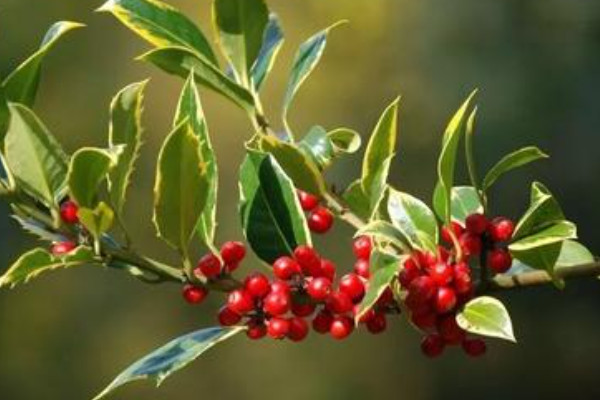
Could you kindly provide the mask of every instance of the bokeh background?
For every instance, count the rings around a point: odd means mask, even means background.
[[[269,4],[282,18],[287,40],[263,96],[272,121],[277,119],[291,58],[298,44],[317,30],[343,18],[352,22],[333,32],[323,62],[299,94],[290,117],[293,126],[299,133],[318,123],[330,128],[347,125],[367,136],[381,111],[397,94],[402,94],[400,145],[392,170],[392,183],[425,199],[431,198],[440,135],[449,117],[472,88],[479,87],[480,114],[476,146],[481,170],[488,167],[506,152],[535,142],[553,158],[503,180],[495,190],[492,205],[497,213],[518,216],[527,205],[528,183],[534,176],[548,185],[562,202],[569,217],[579,223],[581,240],[598,254],[600,247],[599,177],[600,2],[592,0],[365,0],[270,0]],[[146,381],[118,390],[113,399],[372,399],[395,398],[426,400],[456,398],[471,399],[600,398],[600,322],[598,282],[571,282],[562,294],[550,287],[502,294],[512,313],[519,345],[491,342],[488,356],[478,360],[468,359],[457,349],[431,362],[419,354],[419,335],[401,321],[393,321],[387,334],[376,338],[360,332],[341,344],[314,335],[303,345],[266,341],[250,344],[241,337],[224,344],[166,382],[159,391]],[[178,286],[146,286],[117,272],[90,267],[48,274],[25,286],[0,292],[0,399],[88,400],[129,363],[175,336],[213,323],[220,296],[214,294],[207,303],[195,309],[181,302]],[[82,21],[89,26],[62,41],[46,61],[37,110],[69,152],[84,144],[105,144],[110,96],[126,84],[150,77],[144,117],[146,139],[125,217],[139,248],[151,255],[172,261],[173,253],[156,239],[150,220],[153,177],[157,150],[169,129],[181,81],[132,59],[148,47],[108,15],[93,13],[101,0],[0,0],[0,76],[4,76],[35,49],[47,26],[59,19]],[[250,124],[238,109],[209,92],[203,98],[213,140],[220,160],[219,240],[242,237],[236,213],[237,167],[243,155],[242,143],[251,133]],[[37,244],[10,219],[7,207],[0,205],[0,269],[5,269],[21,252]],[[348,270],[351,264],[349,230],[339,226],[329,239],[318,241],[319,248]],[[205,34],[210,31],[209,0],[169,0],[202,24]],[[358,156],[339,163],[330,173],[330,180],[343,186],[358,172]],[[259,264],[249,261],[246,270]]]

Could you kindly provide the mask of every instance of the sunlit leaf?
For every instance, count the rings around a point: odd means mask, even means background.
[[[68,171],[67,180],[71,197],[79,206],[91,208],[95,205],[95,201],[100,185],[107,177],[110,170],[117,164],[118,154],[102,149],[86,147],[79,150],[73,154]]]
[[[531,146],[520,149],[505,156],[496,164],[492,167],[485,177],[482,186],[482,190],[488,190],[496,181],[500,177],[504,174],[512,170],[538,160],[547,158],[549,156],[536,147]]]
[[[460,327],[465,330],[472,333],[484,336],[499,338],[513,342],[516,342],[510,317],[504,305],[498,300],[494,298],[486,296],[482,296],[469,301],[464,307],[462,311],[457,314],[456,320]]]
[[[254,64],[251,69],[250,75],[256,92],[260,90],[266,78],[273,66],[275,60],[284,40],[283,32],[281,28],[279,20],[276,14],[271,13],[265,30],[261,48]]]
[[[388,214],[393,225],[405,234],[412,246],[425,250],[436,251],[436,245],[438,241],[438,232],[437,221],[434,214],[425,203],[413,196],[390,188],[387,206]]]
[[[101,202],[94,208],[80,207],[78,211],[78,218],[81,223],[94,237],[97,242],[101,236],[110,230],[114,222],[114,212],[105,202]]]

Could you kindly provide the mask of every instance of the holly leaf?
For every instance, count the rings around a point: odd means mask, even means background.
[[[565,217],[557,201],[545,186],[538,182],[533,182],[531,189],[531,194],[530,205],[528,209],[516,225],[513,237],[516,240],[536,233],[544,228],[557,222],[563,221]]]
[[[10,104],[11,120],[5,140],[5,154],[7,165],[20,187],[51,208],[56,208],[57,203],[64,192],[67,172],[67,157],[58,143],[32,110],[21,104]]]
[[[249,73],[260,52],[266,27],[269,21],[269,11],[263,0],[214,0],[213,5],[213,18],[218,36],[218,40],[225,56],[231,65],[238,82],[245,87],[251,87],[249,80]]]
[[[96,148],[87,147],[78,150],[72,156],[68,172],[67,179],[70,195],[80,207],[86,207],[91,208],[95,205],[95,201],[101,184],[107,177],[109,172],[117,163],[119,158],[118,153]]]
[[[251,79],[255,92],[258,92],[272,68],[276,57],[283,43],[284,39],[283,32],[281,28],[279,20],[276,14],[270,13],[267,25],[265,29],[261,47],[257,57],[251,69],[250,74]]]
[[[3,84],[6,96],[10,101],[23,104],[29,107],[33,106],[36,96],[40,80],[42,62],[46,56],[62,36],[71,31],[86,26],[79,23],[67,21],[61,21],[53,24],[46,33],[38,50],[20,65],[4,80]]]
[[[387,205],[387,212],[393,225],[399,230],[403,232],[410,242],[412,247],[434,252],[437,250],[438,234],[437,222],[434,214],[425,203],[413,196],[390,188]]]
[[[119,387],[131,382],[144,379],[154,379],[158,386],[173,373],[183,368],[193,361],[206,351],[217,344],[226,340],[243,331],[243,327],[214,327],[193,332],[175,339],[132,364],[115,378],[94,400],[98,400],[105,397]]]
[[[463,225],[464,225],[467,216],[476,213],[483,213],[484,209],[479,195],[474,187],[470,186],[454,186],[451,192],[451,219]],[[434,209],[438,215],[444,215],[444,201],[439,195],[434,197]]]
[[[518,150],[507,155],[492,167],[485,177],[482,186],[482,190],[485,191],[491,187],[502,175],[512,170],[538,160],[548,158],[548,155],[543,152],[538,148],[533,146],[529,146]]]
[[[37,236],[39,239],[51,242],[63,242],[69,240],[66,236],[49,230],[47,226],[32,218],[24,217],[17,215],[11,216],[18,222],[21,228],[33,235]]]
[[[110,121],[108,143],[110,148],[122,147],[122,149],[115,166],[110,170],[109,179],[109,193],[111,201],[117,213],[121,214],[125,203],[127,190],[134,170],[134,166],[140,152],[142,131],[141,120],[143,96],[147,81],[130,84],[120,91],[112,100],[110,108]]]
[[[504,305],[498,300],[494,298],[486,296],[481,296],[470,301],[464,306],[463,310],[456,315],[456,320],[459,326],[468,332],[479,335],[498,338],[514,342],[516,342],[510,317]]]
[[[69,268],[83,265],[95,262],[94,254],[89,247],[81,246],[64,255],[54,256],[45,249],[41,248],[34,249],[22,255],[4,274],[0,279],[0,287],[10,286],[11,288],[19,284],[23,284],[36,277],[42,273],[60,268]]]
[[[8,129],[9,124],[10,120],[10,111],[8,106],[8,102],[3,88],[0,84],[0,148],[3,148],[4,138]]]
[[[565,240],[562,245],[560,254],[555,264],[555,269],[568,268],[573,266],[594,263],[596,260],[593,254],[582,244],[573,240]]]
[[[350,210],[362,219],[365,220],[369,219],[371,215],[371,207],[370,200],[369,196],[365,193],[362,187],[360,180],[356,180],[350,185],[348,187],[343,194],[343,198],[346,204]]]
[[[94,208],[80,207],[78,211],[78,218],[81,223],[94,237],[98,241],[103,234],[109,231],[113,224],[114,220],[114,212],[105,202],[101,202]]]
[[[405,249],[413,247],[411,241],[408,235],[402,230],[386,221],[380,220],[374,220],[360,228],[354,237],[363,236],[369,236],[377,238],[381,240],[389,242],[400,248]]]
[[[219,65],[209,42],[200,29],[190,20],[178,10],[168,4],[155,0],[109,0],[96,11],[111,13],[123,24],[143,39],[155,46],[160,48],[164,47],[179,46],[185,48],[212,65]]]
[[[241,167],[240,176],[240,210],[243,229],[248,242],[258,257],[270,264],[283,255],[291,255],[298,245],[311,245],[311,239],[303,212],[296,194],[296,190],[291,180],[286,174],[275,158],[267,154],[254,150],[248,149],[247,155]]]

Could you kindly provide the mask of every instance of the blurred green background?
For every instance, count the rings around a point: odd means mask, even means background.
[[[299,43],[319,29],[343,18],[352,23],[334,31],[322,64],[301,91],[290,117],[297,133],[319,123],[329,128],[348,125],[367,136],[382,109],[398,94],[402,94],[400,145],[392,171],[394,185],[429,200],[433,185],[439,138],[449,117],[472,88],[479,87],[480,116],[476,144],[480,168],[487,168],[507,151],[535,142],[553,158],[501,181],[491,203],[496,212],[517,217],[527,205],[528,183],[534,176],[548,185],[562,202],[569,217],[579,223],[581,240],[598,254],[600,225],[598,178],[600,171],[598,94],[600,90],[600,2],[592,0],[368,0],[270,0],[270,7],[281,16],[287,40],[264,94],[267,111],[276,122],[292,55]],[[267,341],[249,344],[242,336],[225,344],[166,382],[160,391],[140,382],[117,392],[113,399],[367,399],[396,398],[425,400],[440,399],[600,398],[600,319],[598,282],[571,282],[562,294],[550,287],[502,294],[512,313],[519,345],[491,342],[487,357],[470,360],[455,348],[434,362],[419,355],[419,335],[401,321],[393,321],[387,334],[375,338],[362,332],[341,343],[313,335],[304,345]],[[15,400],[89,399],[130,362],[177,335],[214,323],[213,313],[221,299],[218,294],[198,308],[185,305],[176,286],[146,286],[120,273],[90,267],[53,273],[12,291],[0,291],[0,399]],[[147,46],[108,15],[92,13],[102,0],[83,1],[0,0],[0,76],[4,76],[35,49],[46,28],[57,19],[84,21],[88,27],[65,38],[46,61],[37,111],[70,152],[84,144],[103,145],[106,140],[109,98],[127,83],[151,77],[145,109],[146,142],[125,217],[140,250],[170,261],[174,254],[156,239],[150,218],[153,175],[157,150],[169,129],[181,81],[133,60]],[[221,194],[219,205],[219,240],[241,237],[236,213],[237,167],[243,155],[242,141],[252,133],[250,125],[241,111],[209,92],[203,98],[213,140],[220,160]],[[34,243],[10,218],[6,206],[0,205],[0,264],[2,269]],[[351,264],[349,230],[338,226],[331,239],[318,241],[319,248],[348,270]],[[210,31],[209,0],[170,0]],[[343,186],[358,172],[358,156],[339,163],[330,173],[330,180]]]

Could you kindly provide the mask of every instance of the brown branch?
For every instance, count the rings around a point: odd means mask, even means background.
[[[511,276],[501,275],[494,277],[491,281],[490,290],[494,291],[514,289],[549,284],[554,281],[546,271],[533,271],[516,274]],[[568,280],[568,279],[595,278],[600,276],[600,261],[595,263],[585,264],[568,267],[563,267],[556,270],[555,273],[556,278]]]

